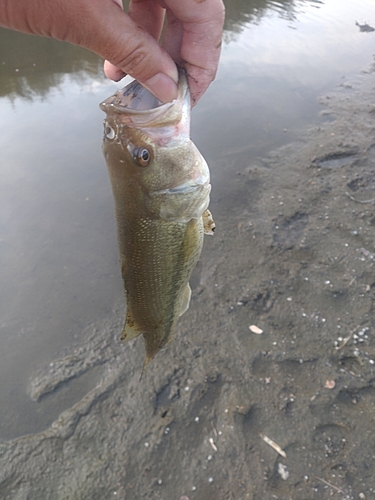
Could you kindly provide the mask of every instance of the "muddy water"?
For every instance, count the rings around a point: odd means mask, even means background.
[[[371,62],[375,47],[375,33],[363,31],[355,23],[374,25],[372,2],[331,1],[327,2],[229,2],[223,54],[217,79],[193,113],[192,135],[211,165],[213,190],[212,207],[217,225],[216,237],[208,240],[193,279],[193,304],[182,319],[174,343],[159,355],[140,384],[139,377],[144,351],[140,341],[123,347],[117,341],[124,315],[110,189],[100,149],[102,116],[97,103],[112,93],[115,86],[103,79],[98,58],[73,47],[5,31],[0,32],[1,151],[0,218],[0,423],[0,497],[12,499],[63,499],[150,498],[172,500],[187,495],[191,500],[289,498],[375,498],[373,401],[375,349],[373,334],[374,186],[375,75]],[[261,434],[277,442],[279,453],[261,438]],[[264,330],[260,336],[249,331],[250,324]]]

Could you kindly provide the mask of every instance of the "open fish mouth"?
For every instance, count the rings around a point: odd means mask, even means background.
[[[179,92],[177,99],[173,101],[164,104],[138,82],[135,80],[128,85],[123,89],[119,90],[112,96],[105,100],[100,104],[100,108],[109,115],[116,115],[118,120],[122,123],[129,126],[137,128],[147,128],[148,134],[153,127],[158,127],[162,135],[170,135],[172,128],[176,134],[175,126],[180,123],[178,133],[182,131],[189,136],[190,110],[190,95],[185,72],[181,69],[180,73]],[[164,134],[162,130],[165,126]]]

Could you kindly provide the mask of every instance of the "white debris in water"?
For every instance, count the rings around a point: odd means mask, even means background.
[[[199,421],[199,417],[195,417],[195,419],[194,419],[197,424]]]
[[[211,477],[209,477],[208,480],[209,483],[212,483],[213,482],[213,478]]]

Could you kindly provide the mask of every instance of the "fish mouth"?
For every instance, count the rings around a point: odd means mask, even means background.
[[[170,127],[182,122],[185,124],[190,122],[190,95],[187,82],[187,78],[185,70],[179,68],[178,97],[173,101],[164,104],[148,90],[135,80],[122,89],[117,91],[114,95],[108,98],[100,104],[100,108],[108,115],[116,116],[119,121],[127,126],[141,129],[157,127]]]

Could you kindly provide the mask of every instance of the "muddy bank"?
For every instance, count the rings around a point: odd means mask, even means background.
[[[192,281],[193,295],[190,309],[181,319],[174,343],[159,354],[139,383],[144,350],[141,340],[122,347],[117,341],[123,319],[122,304],[116,304],[113,319],[86,330],[75,348],[67,349],[65,357],[55,361],[30,382],[30,396],[36,400],[49,397],[76,378],[100,370],[101,382],[76,405],[65,412],[44,432],[0,444],[0,498],[8,499],[104,500],[113,498],[179,500],[183,494],[194,500],[328,499],[334,496],[341,499],[374,498],[375,454],[374,412],[375,348],[373,310],[375,286],[374,266],[375,252],[375,71],[373,65],[355,79],[342,82],[334,92],[321,98],[323,125],[302,132],[298,140],[250,164],[246,150],[217,160],[226,165],[219,183],[226,189],[215,191],[215,168],[212,164],[214,192],[211,207],[218,228],[214,238],[206,238],[204,251]],[[261,436],[270,437],[280,448],[278,453]],[[257,325],[264,333],[251,333],[249,325]]]

